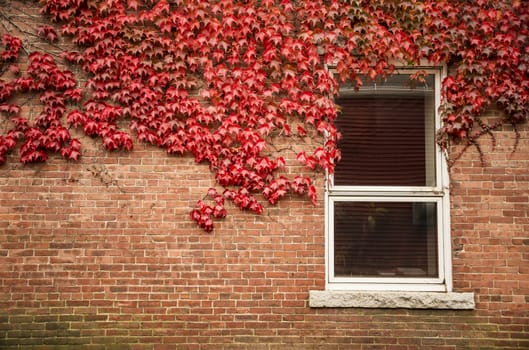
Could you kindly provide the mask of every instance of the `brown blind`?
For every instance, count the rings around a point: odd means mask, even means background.
[[[334,185],[375,186],[426,186],[425,131],[425,108],[424,95],[412,95],[384,93],[380,95],[355,95],[338,98],[336,102],[343,109],[336,121],[337,126],[342,135],[342,139],[338,144],[342,153],[342,158],[335,169],[334,180]]]

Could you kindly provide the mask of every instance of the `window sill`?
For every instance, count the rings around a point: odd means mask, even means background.
[[[309,300],[309,306],[313,308],[321,308],[328,307],[336,308],[340,307],[345,308],[395,308],[418,309],[438,309],[461,310],[471,310],[475,308],[474,293],[436,292],[390,292],[368,291],[328,291],[310,291]]]

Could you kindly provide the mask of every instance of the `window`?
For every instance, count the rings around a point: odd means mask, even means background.
[[[343,86],[336,101],[342,112],[335,122],[343,138],[338,142],[343,156],[330,179],[326,197],[327,203],[327,287],[331,290],[444,291],[451,291],[449,220],[449,208],[447,188],[447,173],[444,158],[435,141],[436,130],[440,125],[438,110],[442,69],[425,69],[426,74],[423,81],[411,79],[415,71],[403,69],[396,74],[379,81],[365,80],[361,89],[356,91],[348,86]]]

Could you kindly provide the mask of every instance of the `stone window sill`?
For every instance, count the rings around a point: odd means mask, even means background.
[[[309,306],[313,308],[322,308],[326,307],[333,308],[395,308],[418,309],[438,309],[461,310],[471,310],[475,308],[474,293],[436,292],[390,292],[368,291],[340,291],[328,290],[326,291],[310,291],[309,300]]]

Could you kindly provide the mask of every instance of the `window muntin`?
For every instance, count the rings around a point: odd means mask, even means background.
[[[436,109],[438,105],[441,70],[431,69],[423,82],[410,81],[411,70],[395,75],[382,82],[366,82],[359,91],[345,87],[336,101],[343,111],[336,122],[343,137],[339,144],[342,151],[342,159],[331,179],[327,194],[327,215],[328,277],[327,282],[329,289],[400,290],[446,291],[451,289],[450,273],[448,195],[445,190],[446,170],[443,158],[435,143],[435,131],[439,124]]]

